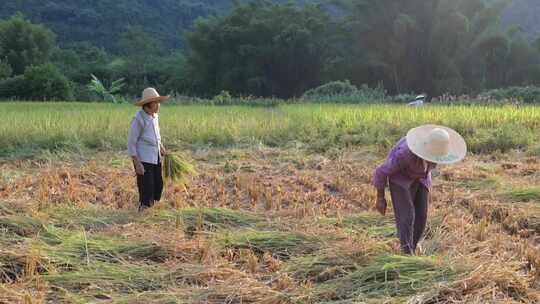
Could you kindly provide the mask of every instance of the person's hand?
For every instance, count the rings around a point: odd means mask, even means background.
[[[376,202],[375,208],[380,214],[384,216],[386,214],[387,206],[387,202],[384,196],[378,196]]]
[[[144,175],[145,172],[143,164],[140,162],[135,162],[134,167],[135,165],[135,171],[137,175]]]
[[[162,146],[160,147],[161,151],[161,155],[167,155],[167,151],[164,146]]]

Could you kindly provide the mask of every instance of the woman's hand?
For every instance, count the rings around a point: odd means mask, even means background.
[[[140,162],[136,162],[135,165],[135,171],[137,175],[144,175],[145,172],[143,164]]]
[[[375,203],[375,208],[380,214],[384,216],[386,214],[387,206],[387,202],[385,198],[384,190],[379,190],[377,194],[376,205]]]
[[[138,175],[144,175],[145,172],[144,167],[142,163],[136,156],[132,156],[133,165],[135,170],[135,173]]]
[[[167,155],[167,151],[163,145],[160,146],[160,151],[162,156]]]

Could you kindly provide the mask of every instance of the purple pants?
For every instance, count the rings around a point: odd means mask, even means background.
[[[391,195],[394,211],[397,230],[401,245],[401,249],[404,254],[414,254],[418,243],[421,239],[425,229],[427,220],[428,205],[430,194],[427,188],[419,182],[414,182],[408,190],[394,183],[390,183],[389,187]]]

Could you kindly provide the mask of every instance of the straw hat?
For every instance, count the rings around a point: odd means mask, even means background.
[[[149,103],[154,102],[162,102],[170,98],[168,97],[170,96],[160,96],[158,92],[153,88],[147,88],[143,91],[142,95],[142,99],[137,102],[133,104],[136,106],[142,106]]]
[[[461,160],[466,156],[467,148],[465,141],[462,136],[452,129],[443,126],[431,125],[423,125],[409,131],[406,138],[409,149],[416,155],[421,158],[428,161],[439,164],[449,164],[457,162]]]

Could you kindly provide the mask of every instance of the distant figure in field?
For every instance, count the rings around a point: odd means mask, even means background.
[[[418,95],[415,99],[414,101],[408,103],[409,106],[423,106],[426,96],[424,95]]]
[[[417,246],[423,235],[426,224],[432,184],[431,171],[439,164],[450,164],[460,161],[466,156],[467,148],[464,139],[455,131],[447,127],[432,125],[425,125],[410,130],[406,137],[402,138],[391,151],[383,164],[376,169],[372,183],[377,190],[376,210],[385,215],[387,207],[387,202],[385,196],[385,187],[389,186],[395,217],[396,224],[402,252],[406,254],[415,254]]]
[[[164,146],[162,145],[159,126],[158,113],[160,109],[160,103],[167,100],[170,96],[160,96],[154,88],[148,88],[143,91],[141,100],[133,104],[142,108],[137,112],[131,122],[128,137],[128,152],[132,159],[134,168],[137,178],[137,184],[139,195],[139,212],[154,205],[155,202],[160,200],[162,195],[163,187],[162,169],[161,162],[163,156],[166,152]]]

